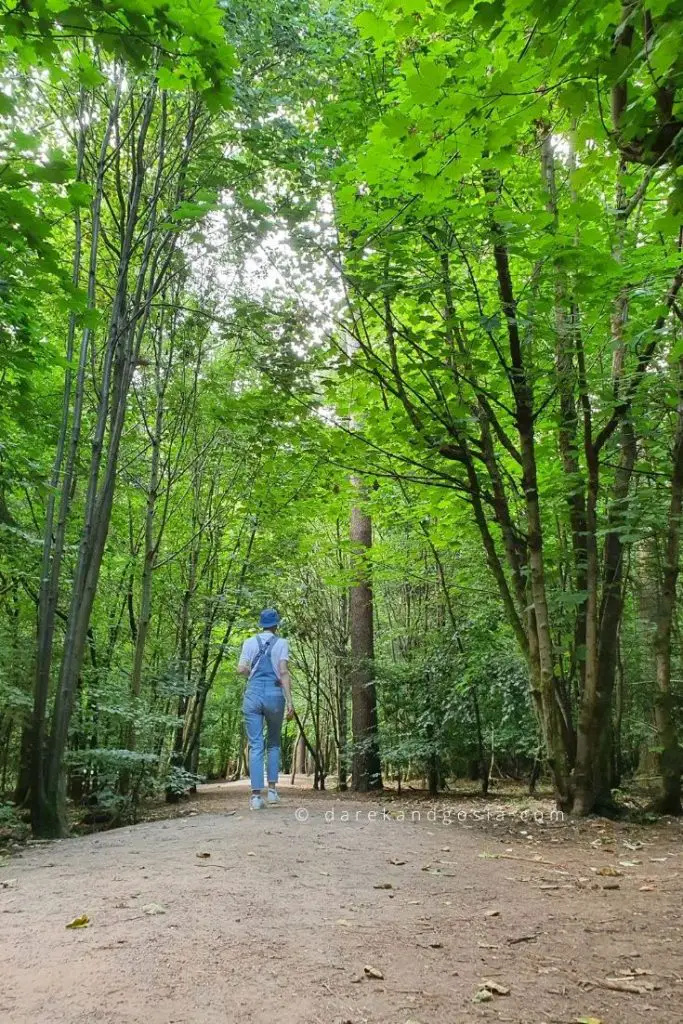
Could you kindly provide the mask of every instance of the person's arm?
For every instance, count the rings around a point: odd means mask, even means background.
[[[289,671],[289,664],[287,660],[280,660],[279,665],[279,678],[285,695],[286,703],[286,716],[288,720],[294,718],[294,712],[291,691],[291,679]]]
[[[243,645],[237,669],[237,673],[248,678],[251,670],[251,662],[247,655],[247,645],[246,641]]]

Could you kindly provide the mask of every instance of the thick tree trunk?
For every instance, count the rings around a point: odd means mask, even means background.
[[[656,804],[661,813],[681,815],[681,752],[679,747],[674,710],[674,697],[671,686],[671,635],[676,602],[676,590],[679,571],[681,519],[683,503],[683,358],[679,362],[679,386],[676,435],[674,444],[668,524],[664,547],[664,559],[659,590],[654,647],[657,689],[655,708],[655,718],[658,734],[660,791]]]
[[[351,513],[350,537],[353,550],[353,570],[354,580],[349,592],[349,616],[352,712],[353,754],[352,778],[354,791],[364,792],[382,789],[382,781],[379,748],[376,693],[374,675],[373,599],[368,554],[372,545],[372,527],[370,517],[357,507]]]
[[[624,516],[636,454],[636,442],[630,422],[626,421],[622,426],[620,462],[610,496],[608,527],[603,557],[603,588],[601,601],[597,610],[597,552],[589,553],[589,604],[586,675],[580,710],[575,778],[576,796],[575,811],[582,815],[613,810],[611,791],[611,708],[617,664],[619,627],[623,608]],[[592,516],[589,514],[589,538],[592,547],[596,548],[595,531],[590,530]]]

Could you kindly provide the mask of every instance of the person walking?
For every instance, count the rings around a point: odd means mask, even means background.
[[[249,769],[251,786],[250,807],[253,811],[263,809],[265,804],[262,794],[264,787],[264,754],[267,753],[267,804],[277,804],[280,800],[277,790],[280,762],[280,748],[282,723],[286,708],[287,721],[294,717],[289,669],[289,645],[287,640],[278,636],[280,617],[276,609],[268,608],[261,612],[259,620],[261,631],[244,642],[237,671],[248,679],[242,704],[249,749]],[[267,737],[264,748],[264,724]]]

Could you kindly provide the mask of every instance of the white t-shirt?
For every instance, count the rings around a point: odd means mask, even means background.
[[[280,680],[280,661],[289,661],[289,643],[285,638],[277,637],[270,648],[270,657],[276,676]],[[258,641],[255,635],[244,641],[238,666],[250,668],[259,651]],[[273,635],[269,630],[258,634],[263,644],[271,641]]]

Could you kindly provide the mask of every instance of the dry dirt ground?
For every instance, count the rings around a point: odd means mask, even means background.
[[[480,1021],[536,1024],[595,1019],[606,1024],[679,1024],[683,1016],[682,830],[678,822],[636,827],[603,822],[550,822],[548,803],[529,804],[544,821],[521,820],[507,803],[448,800],[450,815],[427,801],[361,800],[283,787],[283,804],[259,813],[247,811],[244,785],[209,785],[174,818],[53,843],[27,845],[0,866],[0,1021],[4,1024],[325,1024],[469,1024]],[[89,926],[69,931],[65,925],[85,913]]]

